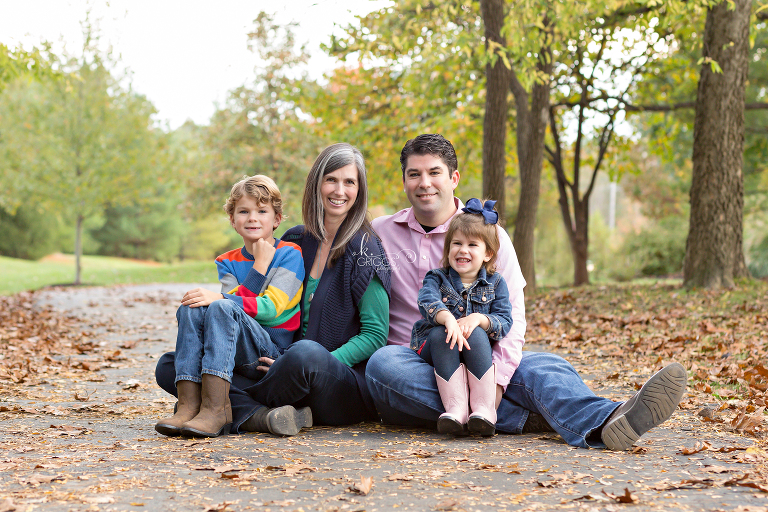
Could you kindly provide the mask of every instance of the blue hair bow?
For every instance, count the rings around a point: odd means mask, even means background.
[[[468,199],[467,205],[461,210],[467,213],[482,214],[486,224],[496,224],[498,221],[498,213],[493,209],[497,201],[493,200],[487,200],[483,206],[480,200],[476,198]]]

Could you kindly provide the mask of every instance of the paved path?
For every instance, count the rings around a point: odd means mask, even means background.
[[[691,411],[678,411],[670,422],[644,436],[637,454],[567,447],[557,435],[496,436],[492,438],[449,439],[429,431],[385,427],[372,422],[343,428],[315,427],[289,439],[255,434],[199,440],[165,438],[153,430],[154,421],[170,412],[174,401],[154,384],[153,371],[157,358],[175,344],[175,304],[189,285],[155,285],[107,288],[61,289],[40,293],[38,300],[82,319],[100,349],[77,356],[90,368],[67,371],[34,386],[0,387],[0,425],[0,512],[11,510],[261,511],[510,510],[649,510],[717,510],[768,511],[768,492],[741,485],[740,476],[765,468],[765,453],[744,437],[706,429]],[[731,452],[704,451],[685,457],[677,447],[693,447],[696,441],[708,441],[713,448],[732,447],[742,448]],[[597,391],[612,396],[627,396],[632,390],[598,387],[597,376],[578,368]]]

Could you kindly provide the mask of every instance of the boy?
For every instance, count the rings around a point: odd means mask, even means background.
[[[257,381],[261,374],[257,369],[259,357],[277,358],[292,342],[294,332],[300,325],[300,301],[304,276],[304,266],[300,248],[294,244],[274,239],[273,233],[282,220],[282,201],[280,192],[272,179],[261,174],[243,179],[235,184],[224,207],[232,226],[243,239],[244,247],[217,256],[216,263],[223,292],[218,293],[202,288],[191,289],[184,296],[177,312],[178,328],[175,365],[178,406],[174,416],[156,423],[155,429],[165,435],[183,435],[201,437],[215,437],[229,431],[232,423],[229,389],[234,370]]]

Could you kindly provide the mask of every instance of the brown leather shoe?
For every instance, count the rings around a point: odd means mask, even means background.
[[[181,435],[189,437],[216,437],[229,433],[232,425],[232,414],[229,396],[230,383],[224,379],[210,374],[203,374],[202,379],[201,407],[199,413],[192,419],[183,424],[181,428]]]
[[[531,411],[524,425],[521,433],[524,434],[531,433],[552,432],[556,432],[542,415]]]
[[[155,430],[160,433],[167,436],[177,436],[181,435],[181,428],[183,424],[192,419],[198,414],[201,404],[201,384],[199,383],[187,380],[181,380],[176,383],[178,401],[174,415],[172,417],[163,419],[157,422],[155,426]]]
[[[292,406],[289,405],[275,408],[261,407],[247,420],[241,425],[241,430],[252,432],[260,432],[283,436],[292,436],[298,434],[302,428],[312,426],[312,415],[310,407],[305,407],[297,409]]]

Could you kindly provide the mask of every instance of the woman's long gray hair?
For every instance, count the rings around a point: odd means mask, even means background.
[[[367,218],[367,205],[368,199],[367,180],[365,163],[362,153],[355,147],[347,143],[336,143],[323,150],[315,161],[307,177],[303,200],[302,214],[304,223],[307,230],[320,241],[324,241],[327,234],[324,227],[324,217],[325,211],[321,194],[321,187],[323,179],[326,175],[353,163],[357,169],[358,181],[358,192],[355,202],[338,230],[328,258],[328,266],[332,265],[344,252],[348,243],[358,231],[362,230],[372,233],[372,229]]]

